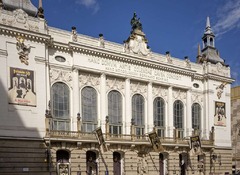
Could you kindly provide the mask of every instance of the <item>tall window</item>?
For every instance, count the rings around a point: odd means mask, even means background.
[[[121,134],[122,126],[122,97],[120,93],[118,91],[114,90],[110,92],[109,91],[108,98],[108,111],[110,126],[110,133],[113,134]]]
[[[70,92],[68,87],[66,84],[59,82],[54,84],[53,85],[51,89],[52,108],[53,122],[53,129],[56,130],[69,130],[70,123],[69,122],[69,110],[70,96]]]
[[[135,124],[136,128],[136,135],[143,135],[144,133],[144,106],[145,108],[144,100],[143,96],[139,94],[135,94],[132,98],[132,118]]]
[[[183,104],[180,100],[176,100],[174,103],[174,127],[179,129],[183,129],[183,115],[184,113]]]
[[[91,87],[86,87],[82,89],[81,97],[82,107],[82,131],[85,132],[92,132],[97,126],[97,93],[95,89]]]
[[[174,103],[174,126],[177,130],[175,131],[178,131],[174,134],[176,134],[176,137],[181,138],[183,138],[184,137],[183,122],[184,111],[183,104],[180,100],[176,100]]]
[[[194,129],[198,129],[199,131],[201,124],[201,108],[199,104],[198,103],[194,103],[192,106],[192,128]]]
[[[154,99],[153,105],[154,119],[153,117],[154,124],[157,128],[157,130],[158,136],[163,137],[164,137],[164,124],[165,120],[164,122],[165,112],[165,107],[164,100],[162,98],[158,97]]]

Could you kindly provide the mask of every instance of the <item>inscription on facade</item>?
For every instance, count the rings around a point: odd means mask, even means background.
[[[158,81],[162,81],[167,82],[171,79],[172,80],[181,80],[182,78],[182,76],[174,73],[168,72],[161,70],[156,69],[142,66],[138,65],[134,65],[132,64],[114,60],[112,60],[104,58],[89,57],[88,60],[89,63],[92,63],[104,66],[104,69],[111,72],[118,73],[126,75],[149,79]]]

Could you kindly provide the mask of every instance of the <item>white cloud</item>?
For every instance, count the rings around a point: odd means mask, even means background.
[[[98,11],[100,8],[98,3],[97,0],[75,0],[75,3],[81,5],[85,6],[86,8],[93,9],[93,13],[99,12]]]
[[[240,24],[240,1],[238,0],[228,0],[223,6],[218,9],[217,14],[217,21],[213,28],[216,35],[222,35],[230,30],[235,28],[239,28]]]

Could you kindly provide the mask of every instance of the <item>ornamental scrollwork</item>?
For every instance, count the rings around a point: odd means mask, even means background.
[[[100,79],[99,75],[96,75],[88,73],[82,73],[79,75],[79,79],[80,87],[87,86],[91,86],[97,88],[99,91]]]
[[[175,89],[177,90],[173,90],[173,97],[176,101],[178,99],[184,101],[182,102],[186,102],[186,92],[179,89],[180,90]]]
[[[160,86],[153,86],[153,97],[159,96],[163,98],[164,98],[165,101],[168,101],[166,100],[167,98],[167,91],[168,93],[167,88]]]
[[[50,72],[50,79],[51,83],[55,82],[56,81],[62,81],[68,83],[72,88],[72,75],[70,71],[66,71],[55,69],[51,69]]]
[[[124,88],[124,81],[116,78],[112,78],[108,77],[106,81],[107,89],[106,88],[107,92],[109,90],[113,90],[111,89],[121,91],[123,94]]]
[[[143,83],[137,82],[131,82],[131,89],[132,95],[136,93],[138,93],[144,95],[146,98],[147,94],[147,85]]]

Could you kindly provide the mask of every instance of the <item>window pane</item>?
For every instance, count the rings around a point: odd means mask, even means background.
[[[142,126],[144,127],[144,100],[143,96],[139,94],[137,94],[132,97],[132,117],[134,120],[136,126]]]
[[[199,104],[198,103],[194,103],[192,106],[192,128],[195,129],[200,129],[201,117],[201,108]]]
[[[52,114],[55,121],[53,124],[54,125],[53,128],[59,130],[69,130],[69,105],[70,99],[69,101],[70,96],[70,92],[68,87],[66,84],[60,82],[53,84],[53,85],[51,89],[52,109]]]
[[[162,98],[158,97],[154,100],[153,108],[154,114],[153,118],[155,123],[154,124],[159,127],[164,127],[164,123],[165,111],[164,112],[165,107],[164,100]]]
[[[183,104],[180,100],[176,100],[174,103],[174,127],[177,128],[181,128],[182,130],[183,126]]]
[[[82,117],[83,124],[88,123],[87,126],[88,127],[83,127],[83,131],[86,132],[91,132],[93,131],[95,127],[94,126],[97,122],[97,93],[95,89],[91,87],[84,87],[81,94],[82,102]]]

